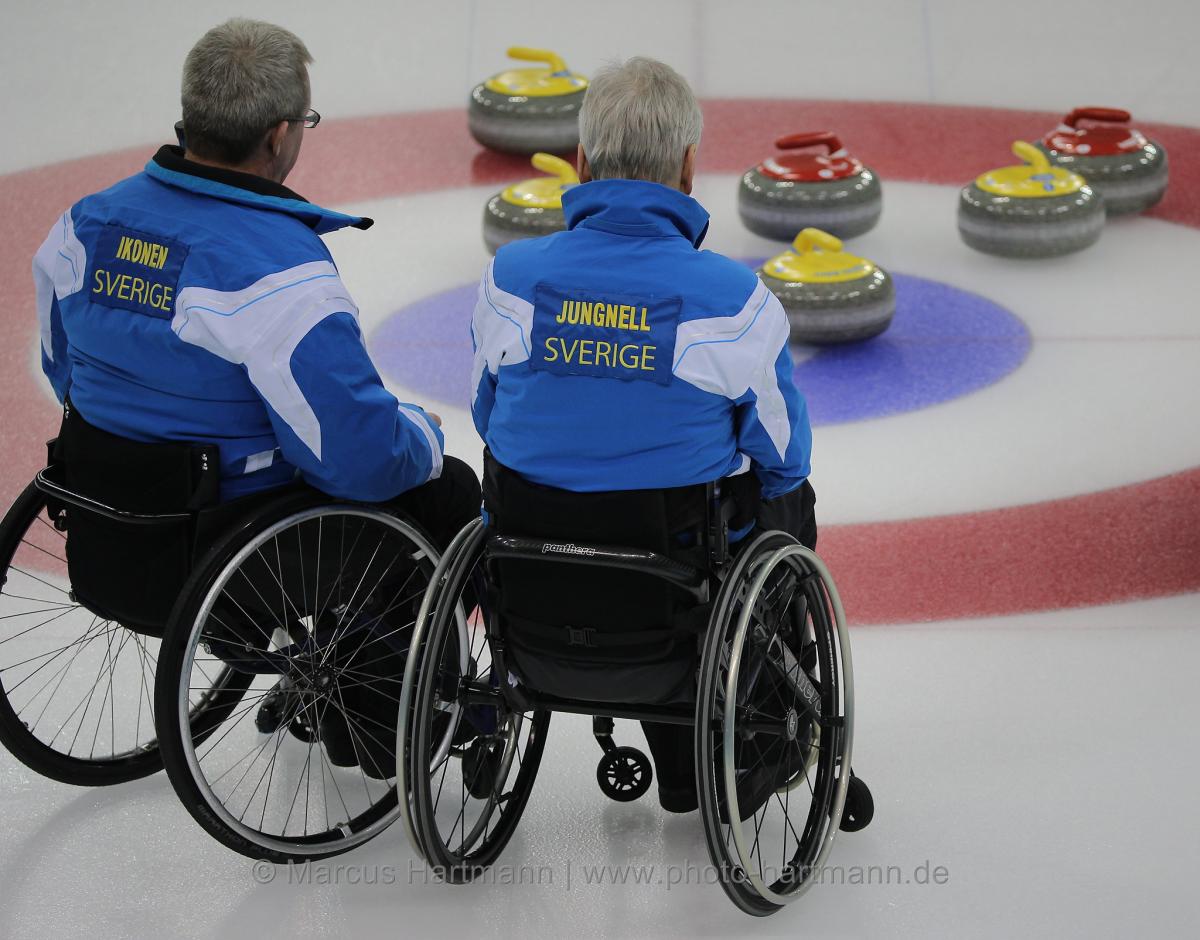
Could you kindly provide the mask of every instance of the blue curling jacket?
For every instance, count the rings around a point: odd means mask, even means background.
[[[140,441],[183,440],[220,445],[223,500],[279,486],[298,476],[331,495],[367,501],[385,500],[441,474],[443,435],[419,406],[399,402],[386,390],[366,350],[353,303],[320,235],[347,226],[367,228],[372,222],[319,208],[282,186],[251,175],[207,167],[185,160],[179,148],[163,147],[141,173],[78,202],[57,221],[33,260],[43,368],[61,402],[68,394],[85,420],[112,433]]]
[[[810,473],[811,433],[805,401],[793,384],[787,319],[782,306],[750,269],[713,252],[697,250],[708,227],[708,213],[691,197],[659,184],[630,180],[603,180],[572,187],[562,199],[568,231],[503,246],[483,276],[473,317],[474,362],[472,411],[476,427],[498,461],[534,482],[575,491],[673,487],[711,481],[752,469],[761,478],[763,498],[773,499],[798,487]]]

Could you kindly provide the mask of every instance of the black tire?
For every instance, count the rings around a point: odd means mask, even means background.
[[[818,558],[786,534],[769,531],[742,549],[722,584],[709,625],[702,660],[696,712],[696,770],[701,815],[710,857],[728,897],[742,910],[756,916],[770,915],[801,895],[813,882],[836,834],[849,775],[853,706],[849,653],[836,592]],[[805,703],[819,702],[820,718],[813,720]],[[782,818],[776,840],[769,831]]]
[[[191,815],[214,839],[245,856],[280,863],[330,857],[363,843],[391,824],[399,813],[393,777],[395,732],[361,705],[347,705],[351,695],[369,694],[387,699],[398,688],[404,653],[380,646],[388,636],[404,637],[438,557],[428,540],[413,524],[381,508],[339,503],[314,493],[282,497],[217,545],[197,567],[182,592],[166,629],[155,697],[165,767],[175,791]],[[250,684],[263,687],[248,694],[241,710],[226,715],[209,747],[201,752],[199,739],[185,736],[180,716],[188,682],[184,680],[205,656],[223,657],[250,673]],[[305,688],[304,713],[280,724],[252,756],[258,734],[252,712],[285,672]],[[276,575],[282,606],[294,619],[278,625],[262,610],[253,615],[238,604],[230,585],[255,583],[245,570]],[[240,816],[234,799],[242,779],[222,797],[223,778],[241,765],[236,761],[221,775],[216,770],[250,738],[244,779],[272,746],[266,765]],[[300,563],[298,591],[283,585],[298,569],[285,567],[278,552],[294,538]],[[347,736],[338,744],[341,754],[321,734],[339,720]],[[234,629],[220,619],[236,607],[244,617]],[[316,554],[306,573],[303,559],[310,556],[315,537]],[[392,579],[386,580],[394,565],[407,563]],[[244,648],[229,641],[232,635],[245,640]],[[380,741],[387,741],[387,752],[379,754]],[[255,802],[261,788],[261,816]],[[277,765],[284,782],[275,783]],[[303,810],[297,809],[304,785]],[[335,546],[342,560],[333,561]]]
[[[650,762],[646,755],[636,748],[625,746],[604,754],[599,761],[596,770],[597,781],[603,793],[611,799],[618,802],[631,802],[637,800],[649,790],[653,779],[653,774]]]
[[[411,795],[405,810],[405,824],[415,848],[444,880],[455,883],[472,881],[497,859],[512,836],[527,803],[543,753],[551,713],[542,710],[523,713],[512,710],[500,690],[500,677],[493,675],[483,607],[475,617],[460,600],[470,584],[478,585],[485,530],[480,520],[468,524],[447,550],[424,602],[413,638],[400,709],[398,750],[404,755],[402,783]],[[505,750],[490,788],[467,784],[462,755],[460,727],[465,720],[474,723],[478,740],[499,741]],[[476,687],[497,689],[487,705],[469,705],[462,700],[464,679]],[[447,738],[456,742],[455,747],[445,748]]]
[[[46,496],[30,482],[0,522],[0,570],[3,580],[3,615],[0,621],[0,741],[17,759],[42,776],[77,786],[102,786],[122,783],[157,773],[163,765],[154,725],[152,688],[159,641],[100,618],[75,601],[67,579],[64,536],[48,514]],[[198,734],[214,719],[236,707],[244,688],[235,672],[225,669],[213,674],[207,693],[197,701],[191,717]],[[74,750],[99,690],[100,703],[90,751],[86,756]],[[83,687],[85,696],[66,717],[53,701],[56,696],[75,694]],[[136,714],[133,736],[117,735],[117,709]],[[63,635],[45,652],[32,652],[40,644],[39,631],[48,628]],[[111,745],[97,752],[106,707]],[[52,736],[42,723],[57,711],[62,724]],[[31,680],[37,690],[23,703],[21,689]],[[24,651],[12,660],[5,658],[10,643]],[[43,613],[54,614],[42,624],[32,624]],[[105,651],[98,671],[94,667],[102,646]],[[75,732],[68,744],[65,736],[76,721]],[[118,737],[129,743],[118,747]],[[37,677],[45,669],[50,675]]]

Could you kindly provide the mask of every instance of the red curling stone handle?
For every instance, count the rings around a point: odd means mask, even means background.
[[[1064,123],[1071,127],[1077,127],[1079,121],[1084,120],[1113,123],[1128,123],[1131,119],[1131,115],[1128,111],[1121,109],[1098,107],[1084,107],[1075,109],[1066,116]]]
[[[777,148],[787,150],[819,146],[827,147],[827,153],[831,154],[842,148],[842,144],[837,136],[831,132],[825,131],[794,134],[778,138],[775,142]]]

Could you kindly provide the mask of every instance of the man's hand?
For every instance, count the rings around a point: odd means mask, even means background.
[[[426,411],[426,415],[432,420],[434,424],[440,428],[442,425],[442,420],[438,414],[432,412]]]

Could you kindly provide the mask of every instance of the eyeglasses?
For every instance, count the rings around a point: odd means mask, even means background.
[[[321,119],[321,115],[315,110],[310,108],[302,117],[285,119],[290,123],[301,122],[307,130],[318,125]]]

